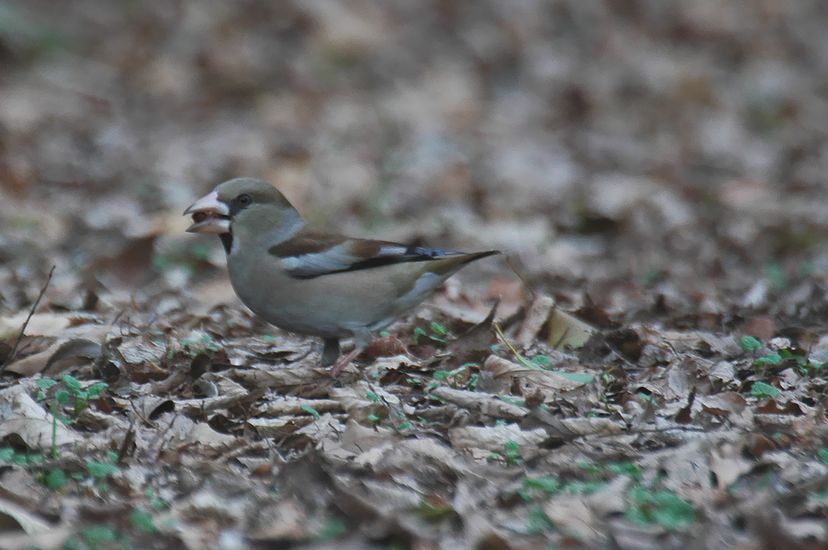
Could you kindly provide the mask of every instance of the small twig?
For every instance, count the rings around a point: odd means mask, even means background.
[[[509,268],[518,278],[529,293],[530,300],[534,300],[537,294],[532,288],[529,284],[526,278],[520,271],[516,266],[513,260],[510,255],[504,252],[503,255],[505,262]]]
[[[9,355],[0,367],[0,374],[3,370],[7,365],[11,364],[15,357],[20,343],[24,335],[26,329],[49,285],[56,265],[52,265],[46,280],[30,310],[22,326]]]
[[[152,465],[156,464],[163,449],[171,439],[169,440],[165,439],[168,433],[173,427],[175,422],[179,416],[179,413],[175,413],[172,417],[168,426],[164,430],[160,432],[150,441],[146,454]],[[157,450],[152,448],[158,443]]]
[[[516,348],[512,343],[505,335],[499,323],[493,321],[492,325],[500,339],[509,349],[523,366],[534,370],[538,370],[538,367],[529,362]]]

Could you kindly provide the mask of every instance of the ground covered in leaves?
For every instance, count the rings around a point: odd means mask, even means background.
[[[828,213],[824,193],[828,161],[828,9],[822,2],[478,1],[124,2],[27,0],[0,6],[0,548],[260,548],[284,546],[315,548],[824,548],[828,543],[828,428],[825,412],[828,365]],[[228,284],[219,243],[184,234],[183,208],[218,182],[239,175],[261,176],[279,186],[311,221],[353,234],[466,249],[501,248],[510,260],[488,259],[464,270],[423,306],[392,327],[337,380],[318,367],[319,344],[266,326],[239,304]]]

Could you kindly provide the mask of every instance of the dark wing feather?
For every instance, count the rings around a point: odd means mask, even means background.
[[[289,241],[269,248],[269,252],[280,259],[284,269],[293,277],[307,279],[335,273],[374,268],[398,263],[430,261],[449,256],[461,255],[462,253],[453,251],[415,246],[408,246],[394,242],[348,238],[309,231],[295,237]]]

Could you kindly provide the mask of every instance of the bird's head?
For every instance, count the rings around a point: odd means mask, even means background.
[[[195,202],[184,211],[184,215],[192,215],[193,224],[185,231],[195,233],[230,234],[234,233],[234,229],[243,228],[247,231],[261,233],[286,230],[290,227],[302,221],[298,213],[282,193],[265,181],[252,178],[237,178],[220,183],[213,191]]]

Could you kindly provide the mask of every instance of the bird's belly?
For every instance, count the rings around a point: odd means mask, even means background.
[[[323,337],[342,337],[349,336],[350,332],[344,329],[339,319],[329,311],[319,309],[314,300],[304,300],[298,301],[295,297],[291,297],[291,305],[286,305],[276,296],[272,295],[263,297],[259,296],[249,296],[243,291],[236,291],[243,303],[257,315],[269,323],[286,331]]]
[[[241,301],[252,311],[267,322],[286,331],[326,338],[338,338],[349,337],[358,332],[378,330],[390,324],[396,317],[389,304],[367,303],[331,281],[332,275],[323,280],[319,279],[302,280],[286,277],[267,285],[252,285],[248,274],[230,272],[232,284]],[[253,287],[265,290],[252,291]]]

